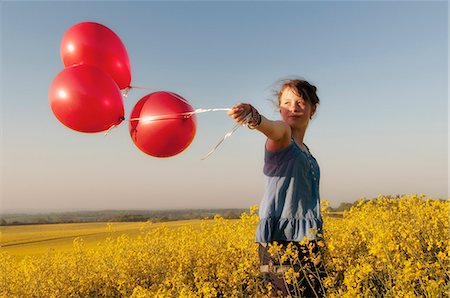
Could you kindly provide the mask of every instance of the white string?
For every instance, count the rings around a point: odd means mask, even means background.
[[[181,113],[170,114],[149,116],[145,117],[135,118],[131,118],[130,121],[140,121],[144,123],[153,121],[173,119],[179,119],[178,116],[183,116],[183,119],[186,119],[190,117],[195,114],[203,113],[208,112],[225,111],[229,111],[231,108],[214,108],[206,109],[200,108],[193,111]],[[247,125],[252,116],[251,111],[244,119],[242,123],[237,124],[227,133],[225,135],[205,156],[200,159],[204,160],[217,150],[218,147],[238,129],[239,127]],[[113,127],[111,127],[105,135],[107,135]]]
[[[180,96],[179,96],[176,94],[171,92],[167,92],[179,99],[185,103],[189,105],[189,101],[188,103],[187,100],[186,100]]]
[[[239,127],[247,125],[249,121],[252,117],[252,113],[250,112],[244,119],[243,123],[239,123],[237,124],[217,143],[215,147],[210,150],[205,156],[200,159],[203,160],[204,160],[210,156],[220,145],[236,131]]]
[[[115,124],[113,125],[107,129],[105,133],[104,132],[104,136],[108,136],[110,134],[111,130],[118,127],[118,124]]]
[[[195,114],[207,112],[224,111],[228,111],[231,109],[229,108],[218,108],[204,109],[200,108],[190,112],[179,113],[160,115],[150,116],[138,118],[131,118],[130,121],[141,121],[144,123],[159,120],[178,119],[180,115],[181,116],[185,119],[190,117]]]

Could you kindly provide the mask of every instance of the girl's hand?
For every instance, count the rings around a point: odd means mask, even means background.
[[[245,120],[247,116],[251,113],[251,107],[249,104],[243,103],[239,103],[235,105],[226,113],[238,123],[242,125],[245,124]]]
[[[285,121],[272,121],[259,114],[257,110],[249,104],[245,103],[239,103],[235,105],[227,112],[230,117],[238,123],[242,125],[247,124],[250,129],[256,129],[265,135],[268,139],[266,143],[266,148],[270,151],[277,151],[287,147],[291,142],[291,128]],[[248,114],[252,117],[247,118]]]

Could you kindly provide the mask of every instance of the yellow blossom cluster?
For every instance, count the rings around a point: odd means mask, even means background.
[[[142,226],[141,235],[134,239],[126,235],[100,242],[95,250],[86,248],[81,238],[75,239],[72,252],[59,252],[49,251],[45,256],[29,257],[19,260],[4,252],[0,252],[1,263],[0,278],[0,297],[217,297],[268,297],[271,288],[264,284],[259,268],[257,245],[253,241],[258,219],[255,208],[251,208],[250,213],[243,213],[239,220],[226,220],[217,216],[212,223],[204,220],[199,226],[183,226],[179,228],[168,228],[147,223]],[[292,267],[284,273],[286,284],[294,284],[304,278],[313,281],[319,280],[321,288],[327,297],[446,297],[450,284],[449,201],[432,199],[424,196],[410,195],[396,197],[382,196],[374,200],[362,200],[341,218],[330,216],[323,201],[324,232],[323,241],[319,242],[320,254],[313,253],[312,243],[304,242],[306,253],[311,259],[308,267]],[[305,253],[287,246],[279,257],[285,263],[303,257]],[[317,274],[315,265],[323,264],[324,274]],[[280,252],[280,247],[274,244],[269,250],[275,254]],[[292,295],[297,296],[301,291],[297,289]]]
[[[424,195],[386,196],[381,195],[375,200],[360,200],[358,204],[345,213],[343,220],[338,220],[325,216],[324,230],[326,246],[324,253],[325,263],[328,270],[328,276],[323,282],[328,290],[328,297],[445,297],[449,296],[450,276],[450,259],[449,222],[450,202],[446,200],[439,200],[428,198]]]

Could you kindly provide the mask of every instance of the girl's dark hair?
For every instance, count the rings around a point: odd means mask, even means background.
[[[281,81],[281,86],[276,93],[277,98],[279,103],[282,93],[285,89],[289,88],[299,96],[303,98],[306,101],[310,102],[313,106],[319,104],[320,102],[319,98],[316,93],[318,89],[313,85],[312,85],[307,81],[303,79],[290,79]]]

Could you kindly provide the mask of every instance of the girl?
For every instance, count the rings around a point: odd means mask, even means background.
[[[317,162],[303,142],[308,125],[316,111],[319,101],[315,86],[304,80],[294,79],[285,81],[277,93],[279,110],[282,120],[278,121],[269,120],[263,116],[250,104],[242,103],[237,104],[227,113],[238,123],[247,124],[250,129],[254,129],[264,134],[267,138],[265,145],[264,174],[267,179],[265,194],[260,204],[259,211],[260,220],[256,233],[255,241],[259,243],[259,255],[261,267],[266,283],[270,283],[274,294],[280,293],[284,296],[295,294],[305,297],[319,297],[323,296],[318,275],[313,279],[311,268],[321,268],[321,263],[317,258],[311,263],[312,256],[318,252],[317,242],[322,232],[322,220],[320,212],[319,182],[320,174]],[[291,267],[279,262],[279,256],[273,255],[268,244],[277,244],[283,254],[287,248],[297,250],[299,263],[292,268],[300,274],[295,285],[288,285],[282,276]],[[309,244],[304,244],[303,240],[310,240]]]

